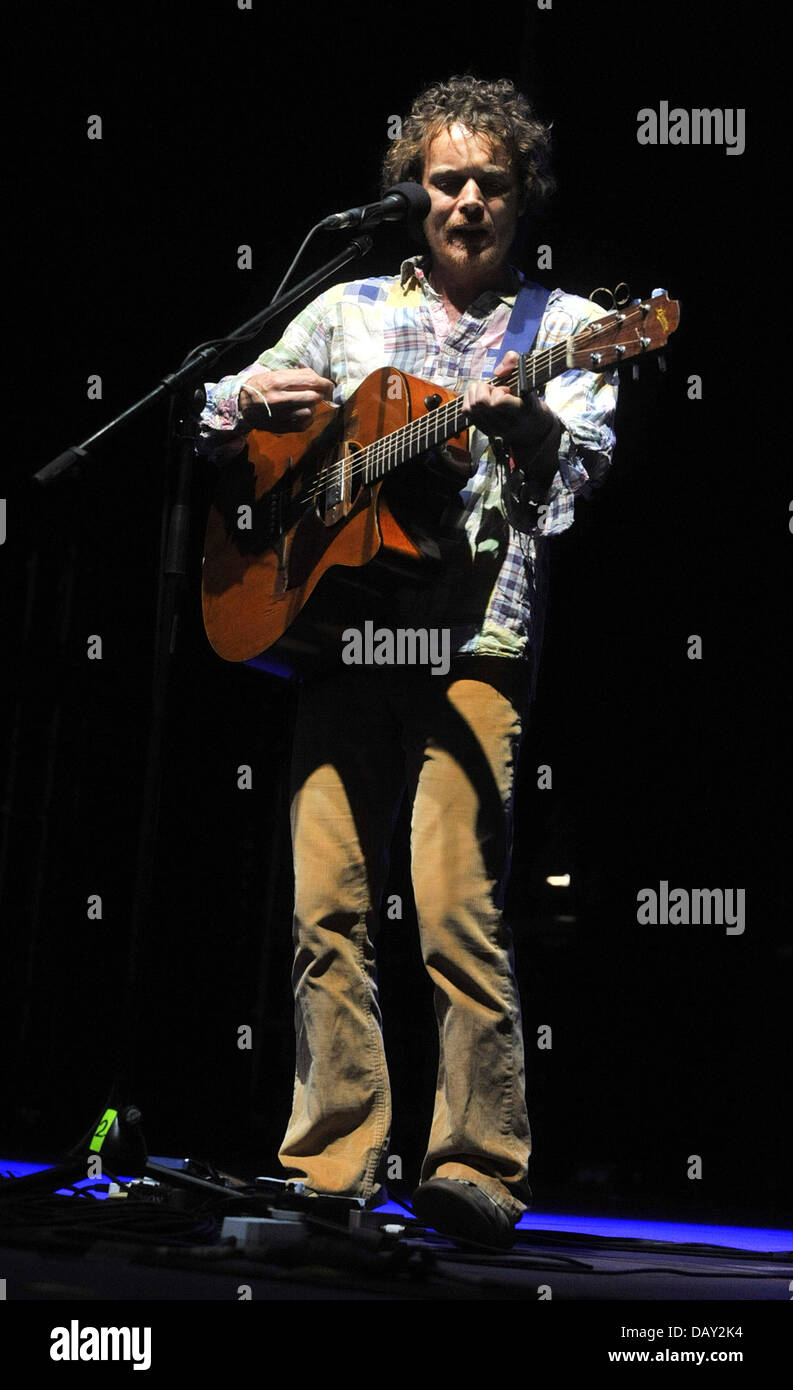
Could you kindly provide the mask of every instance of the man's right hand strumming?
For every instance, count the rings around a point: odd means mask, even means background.
[[[279,434],[305,430],[313,418],[317,404],[322,401],[331,402],[334,388],[332,381],[321,377],[310,368],[293,368],[273,370],[264,369],[249,378],[239,392],[239,413],[246,426]]]

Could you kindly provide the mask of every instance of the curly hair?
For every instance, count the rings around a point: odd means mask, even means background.
[[[452,77],[445,83],[433,83],[415,99],[398,138],[391,143],[383,162],[381,176],[382,194],[395,184],[407,181],[422,182],[427,145],[441,130],[459,122],[474,133],[488,135],[494,144],[502,146],[510,158],[517,174],[521,195],[521,210],[538,210],[554,191],[555,181],[550,166],[550,125],[543,125],[537,118],[531,105],[508,78],[488,82],[467,74]]]

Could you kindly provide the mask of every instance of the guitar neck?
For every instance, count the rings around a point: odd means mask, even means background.
[[[369,445],[359,461],[365,482],[373,482],[385,476],[396,468],[459,435],[467,427],[462,408],[462,397],[459,396]],[[568,340],[559,344],[525,355],[527,381],[533,389],[541,389],[547,382],[568,368]],[[499,385],[511,391],[517,388],[519,376],[517,369],[508,376],[499,378]]]

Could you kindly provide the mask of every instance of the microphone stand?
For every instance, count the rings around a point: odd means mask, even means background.
[[[161,555],[155,623],[155,634],[150,719],[137,847],[136,874],[131,906],[127,978],[122,1009],[116,1070],[107,1104],[123,1112],[123,1095],[133,1068],[136,1037],[136,1000],[140,960],[150,906],[159,813],[165,719],[171,660],[176,646],[180,604],[187,574],[193,468],[199,417],[205,403],[204,381],[215,363],[236,345],[253,337],[277,315],[352,260],[368,253],[373,240],[363,234],[288,292],[278,293],[270,304],[225,337],[193,349],[179,369],[162,377],[157,386],[80,444],[68,448],[33,475],[33,482],[46,489],[70,475],[79,477],[84,467],[104,445],[153,407],[170,396],[177,419],[178,465],[173,501],[168,515],[168,487],[164,490]],[[74,1167],[74,1149],[68,1158]]]
[[[176,396],[203,381],[209,368],[237,344],[254,336],[279,313],[328,278],[348,262],[367,253],[371,249],[372,239],[366,235],[352,241],[336,256],[290,290],[274,299],[269,305],[223,338],[194,351],[177,371],[164,376],[155,388],[81,443],[66,450],[33,475],[33,480],[45,487],[73,470],[79,471],[79,464],[116,434],[120,429],[135,422],[144,413],[169,395]],[[198,416],[203,408],[203,400],[198,407]]]

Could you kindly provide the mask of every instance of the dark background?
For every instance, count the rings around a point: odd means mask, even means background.
[[[81,1136],[103,1105],[113,1074],[128,967],[130,903],[146,741],[167,418],[161,409],[111,445],[78,488],[60,487],[34,508],[21,484],[51,457],[84,438],[177,366],[192,345],[231,328],[266,304],[309,226],[329,212],[375,198],[387,124],[428,81],[460,72],[513,77],[554,125],[557,200],[524,245],[551,244],[554,269],[528,274],[581,295],[626,280],[634,297],[662,285],[683,307],[663,376],[652,363],[622,381],[616,459],[607,487],[577,506],[576,527],[554,541],[551,601],[538,697],[522,761],[510,903],[524,1007],[536,1208],[789,1222],[786,1152],[791,951],[785,806],[789,773],[780,671],[785,633],[781,562],[789,540],[786,460],[761,442],[771,408],[759,338],[774,256],[757,236],[753,174],[766,135],[751,75],[756,38],[746,6],[705,3],[647,9],[626,2],[482,10],[344,6],[337,13],[217,0],[197,10],[181,2],[120,9],[73,3],[24,11],[10,62],[24,74],[25,107],[14,150],[21,168],[7,287],[25,290],[11,415],[22,433],[8,457],[9,535],[2,552],[7,633],[2,906],[6,986],[1,1156],[53,1158]],[[211,472],[199,466],[188,598],[171,682],[154,898],[141,945],[136,1065],[129,1081],[152,1153],[205,1156],[239,1170],[274,1173],[292,1092],[290,865],[285,783],[294,694],[285,682],[224,663],[209,650],[200,621],[200,557]],[[391,890],[405,896],[405,917],[382,930],[379,973],[395,1105],[392,1149],[414,1182],[429,1132],[436,1050],[432,1002],[412,914],[404,817],[395,842]],[[636,892],[664,880],[672,886],[746,889],[746,933],[729,937],[722,926],[637,926]],[[746,149],[639,146],[636,112],[664,100],[681,107],[746,108]],[[346,276],[392,272],[412,249],[399,228],[383,228],[370,255]],[[248,364],[284,324],[223,362],[224,373]],[[238,764],[253,766],[253,791],[236,790]],[[571,872],[570,891],[546,888],[551,872]],[[88,635],[102,635],[103,660],[86,660]],[[553,789],[536,790],[538,764],[552,765]],[[237,1027],[253,1026],[254,1051],[237,1049]],[[329,238],[306,256],[305,274],[334,246]],[[237,246],[253,246],[253,270],[237,270]],[[87,920],[86,898],[102,895],[102,922]],[[85,138],[89,115],[102,115],[103,140]],[[102,375],[103,399],[87,400],[87,376]],[[689,635],[702,637],[703,660],[687,659]],[[687,399],[690,375],[702,376],[702,401]],[[686,1177],[691,1154],[702,1155],[703,1179]],[[541,1025],[553,1028],[552,1050],[535,1047]]]

